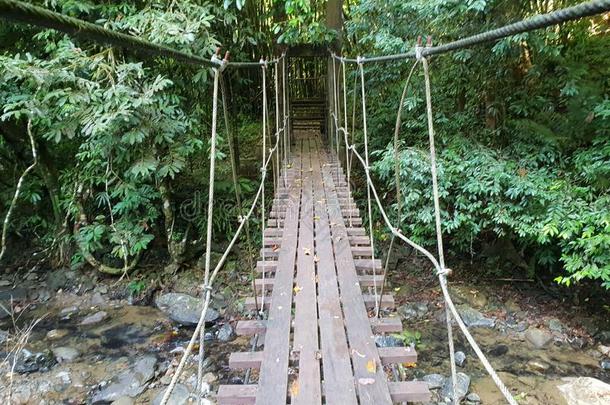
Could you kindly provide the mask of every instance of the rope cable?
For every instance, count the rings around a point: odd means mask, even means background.
[[[262,280],[261,303],[259,311],[260,317],[264,316],[265,287],[266,277],[266,257],[264,245],[265,214],[265,183],[264,179],[266,172],[266,167],[262,166],[261,171],[263,174],[261,204],[261,226],[262,248],[261,252],[262,260]],[[262,154],[263,163],[266,159],[266,146],[267,118],[266,114],[267,108],[267,94],[266,75],[267,65],[261,65],[262,75],[262,99],[263,105],[262,107],[263,111]]]
[[[211,262],[211,251],[213,224],[214,194],[215,167],[216,153],[217,129],[218,96],[219,86],[220,69],[216,68],[214,72],[212,115],[210,147],[210,160],[209,177],[208,200],[206,239],[205,268],[204,275],[204,291],[209,292],[209,282]],[[200,403],[202,388],[203,364],[205,337],[205,328],[202,328],[199,338],[199,356],[198,371],[197,390]],[[206,292],[206,300],[208,295]]]
[[[526,19],[495,29],[487,31],[461,39],[442,45],[426,48],[422,52],[422,56],[428,56],[441,54],[488,42],[497,40],[517,34],[551,26],[569,21],[592,16],[610,11],[610,0],[593,0],[570,7],[544,14],[539,15]],[[416,58],[415,52],[403,53],[372,57],[367,57],[362,63],[385,62],[397,60],[403,60],[407,58]],[[334,57],[349,63],[360,63],[359,59],[340,58],[336,56]]]

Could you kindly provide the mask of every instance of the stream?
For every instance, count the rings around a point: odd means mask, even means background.
[[[7,404],[9,395],[13,404],[88,404],[93,403],[140,404],[157,403],[170,380],[194,329],[193,325],[182,325],[172,320],[179,316],[191,316],[182,302],[176,307],[183,312],[169,314],[166,307],[159,309],[154,300],[144,305],[135,305],[124,284],[117,285],[113,280],[91,280],[84,274],[75,279],[68,277],[64,285],[56,289],[42,273],[35,276],[30,273],[18,283],[4,279],[0,284],[0,304],[12,310],[12,316],[4,315],[0,322],[1,399]],[[568,404],[557,387],[575,377],[590,377],[610,383],[609,330],[607,311],[589,315],[580,307],[560,305],[534,288],[523,291],[507,285],[482,287],[459,282],[452,285],[451,293],[465,322],[500,376],[521,404]],[[398,303],[395,313],[403,319],[404,333],[380,338],[385,344],[413,344],[419,353],[418,364],[401,368],[406,379],[423,379],[431,383],[434,404],[444,404],[443,389],[450,371],[444,309],[439,288],[417,286],[423,281],[415,279],[390,280]],[[250,338],[234,336],[233,327],[236,320],[243,316],[239,303],[248,295],[247,283],[231,287],[227,284],[222,294],[216,294],[212,304],[217,315],[207,324],[204,378],[205,404],[214,404],[214,394],[221,383],[243,384],[245,373],[227,370],[229,352],[249,350]],[[460,351],[458,371],[470,382],[465,389],[463,403],[503,404],[502,396],[483,368],[461,333],[454,327],[456,351]],[[196,379],[196,360],[191,360],[182,375],[173,404],[191,403]],[[192,296],[197,294],[193,283],[175,283],[171,290]],[[198,275],[192,274],[184,277],[196,279]]]

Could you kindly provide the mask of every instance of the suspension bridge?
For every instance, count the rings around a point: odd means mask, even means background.
[[[424,255],[436,272],[445,301],[449,356],[454,393],[453,401],[457,404],[453,335],[453,322],[457,325],[509,404],[517,404],[510,391],[502,382],[462,321],[450,297],[447,286],[448,269],[444,260],[435,155],[433,112],[428,60],[432,56],[610,10],[610,0],[593,1],[529,19],[443,45],[419,44],[409,53],[352,59],[330,54],[319,54],[318,76],[299,75],[290,66],[290,50],[275,59],[255,62],[232,62],[218,53],[209,60],[21,2],[0,0],[0,17],[63,31],[73,35],[150,55],[166,57],[192,64],[213,68],[212,118],[208,204],[208,218],[214,214],[214,186],[219,92],[223,92],[222,74],[227,68],[260,68],[262,75],[262,157],[260,183],[255,197],[221,259],[213,269],[210,259],[212,235],[211,220],[207,226],[203,306],[200,319],[161,403],[166,404],[195,347],[199,342],[198,385],[200,389],[203,373],[205,316],[210,304],[214,282],[229,254],[258,207],[265,207],[266,183],[274,183],[273,198],[270,213],[261,208],[262,240],[259,260],[254,267],[253,294],[246,301],[246,307],[255,317],[237,322],[236,333],[254,337],[253,350],[232,353],[227,360],[230,368],[246,370],[245,384],[220,385],[216,397],[219,404],[384,404],[429,401],[431,392],[424,381],[402,381],[395,369],[400,364],[416,365],[418,356],[414,347],[377,347],[374,336],[403,331],[400,318],[392,315],[393,295],[384,292],[386,267],[376,255],[371,220],[365,230],[360,209],[353,199],[350,179],[352,167],[359,167],[366,177],[366,215],[369,219],[375,205],[393,236],[388,257],[395,242],[400,240]],[[419,65],[423,68],[437,242],[436,255],[413,242],[392,223],[381,202],[369,171],[365,64],[415,59],[412,71]],[[360,96],[364,140],[362,145],[355,145],[348,123],[346,71],[353,64],[357,79],[352,93]],[[269,133],[269,105],[275,107],[274,133]],[[274,96],[268,96],[268,70],[273,70]],[[399,149],[400,101],[395,134],[395,153]],[[408,92],[410,76],[406,80],[403,96]],[[400,206],[400,186],[397,179],[397,199]]]

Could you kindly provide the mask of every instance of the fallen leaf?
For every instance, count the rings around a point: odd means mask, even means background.
[[[412,362],[410,363],[404,363],[404,366],[408,368],[414,368],[418,365],[417,364]]]
[[[316,255],[314,255],[314,262],[317,263],[320,261],[319,257]]]
[[[309,248],[303,248],[303,250],[306,256],[307,255],[311,255],[311,249]]]
[[[291,384],[289,389],[291,397],[295,397],[298,396],[300,389],[300,388],[298,380],[294,380]]]
[[[374,360],[368,360],[367,365],[366,363],[366,368],[369,373],[376,373],[376,364]]]
[[[279,251],[280,247],[280,246],[276,244],[272,246],[272,251],[275,252]]]
[[[316,215],[315,217],[314,215],[314,220],[320,220],[320,217]]]
[[[359,378],[358,380],[359,384],[364,385],[371,385],[375,383],[375,379],[373,378]]]
[[[301,291],[302,289],[302,287],[301,287],[297,285],[298,286],[295,286],[293,290],[294,290],[295,293],[297,293]]]

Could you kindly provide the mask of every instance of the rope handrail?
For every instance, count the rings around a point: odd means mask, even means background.
[[[422,56],[428,56],[441,54],[476,45],[501,39],[509,36],[550,26],[610,11],[610,0],[593,0],[570,7],[544,14],[539,15],[507,25],[502,27],[477,34],[448,43],[423,49]],[[357,64],[358,63],[386,62],[411,58],[416,58],[417,54],[413,51],[409,52],[389,55],[367,57],[349,58],[342,57],[332,54],[333,57],[344,62]]]
[[[391,233],[425,256],[432,264],[435,269],[443,295],[447,312],[447,321],[453,392],[453,400],[456,405],[458,401],[455,394],[457,381],[454,357],[453,338],[451,330],[451,315],[455,321],[486,370],[507,401],[511,405],[518,405],[507,388],[497,374],[465,325],[452,300],[447,287],[447,275],[450,270],[445,268],[444,261],[439,262],[430,251],[408,238],[397,228],[393,226],[382,204],[370,174],[370,168],[367,160],[360,155],[354,144],[350,144],[347,137],[348,133],[346,129],[338,125],[337,117],[333,115],[333,121],[337,132],[343,132],[345,148],[350,150],[360,163],[365,173],[367,182],[367,191],[372,194],[384,221]],[[424,68],[428,126],[431,145],[431,154],[435,153],[433,145],[434,131],[432,125],[431,102],[431,94],[427,61],[424,57],[420,57]],[[435,210],[438,215],[439,209],[438,198],[438,190],[434,190]],[[443,259],[442,250],[442,240],[439,244],[439,257]],[[435,178],[435,161],[431,160],[433,176]],[[440,232],[438,232],[438,219],[437,221],[437,235],[440,240]],[[435,180],[433,188],[437,188]],[[362,63],[358,66],[362,70]]]
[[[216,60],[212,60],[175,49],[171,47],[147,41],[132,35],[108,29],[96,24],[80,19],[68,16],[45,8],[20,1],[12,0],[0,0],[0,17],[7,20],[49,28],[64,32],[75,37],[81,37],[99,43],[103,43],[144,54],[171,58],[181,62],[193,65],[215,67],[258,67],[264,64],[275,64],[285,57],[285,52],[280,56],[268,61],[250,62],[232,62]]]

